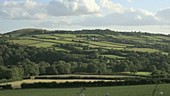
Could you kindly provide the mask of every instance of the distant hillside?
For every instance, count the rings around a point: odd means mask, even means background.
[[[109,29],[103,30],[98,29],[94,30],[84,30],[68,31],[60,30],[50,31],[38,29],[23,29],[4,34],[0,39],[0,66],[0,70],[4,70],[0,74],[0,78],[14,78],[38,75],[46,75],[69,74],[74,74],[78,73],[89,74],[113,74],[116,72],[130,72],[134,73],[139,71],[140,72],[149,72],[163,76],[170,73],[170,35],[158,34],[145,33],[139,32],[120,32],[108,30]],[[17,74],[12,74],[10,74],[14,72]],[[18,73],[23,73],[19,75]]]
[[[155,34],[138,32],[122,32],[107,30],[109,29],[103,30],[98,29],[94,30],[86,30],[68,31],[60,30],[50,31],[38,29],[20,29],[22,30],[18,30],[8,33],[4,34],[6,35],[10,35],[12,38],[8,41],[20,44],[25,45],[40,47],[53,47],[55,44],[55,46],[58,44],[80,44],[81,46],[85,45],[93,48],[112,49],[120,49],[132,51],[151,52],[169,52],[170,36],[170,35],[159,34]],[[60,46],[59,50],[66,50],[65,48],[61,48]]]

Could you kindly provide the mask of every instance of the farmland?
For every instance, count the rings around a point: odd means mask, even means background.
[[[5,63],[6,67],[10,68],[9,65],[17,65],[14,67],[18,67],[18,65],[21,65],[26,62],[30,64],[34,63],[31,69],[35,68],[36,69],[31,71],[34,73],[27,72],[28,77],[33,74],[42,75],[52,75],[84,73],[87,74],[111,74],[115,72],[136,72],[140,71],[145,72],[162,71],[169,72],[169,62],[170,43],[169,35],[157,34],[153,34],[137,32],[117,32],[109,30],[89,30],[67,31],[62,31],[58,30],[52,31],[37,29],[24,29],[22,30],[18,30],[2,35],[5,36],[0,38],[6,38],[6,43],[7,44],[3,43],[4,49],[2,57],[2,63]],[[10,47],[7,51],[5,46]],[[42,64],[44,66],[38,66]],[[11,46],[15,46],[14,48]],[[161,74],[161,72],[157,72]]]
[[[77,88],[82,86],[91,87],[99,87],[127,85],[154,84],[159,81],[154,78],[160,77],[160,82],[169,83],[170,74],[170,64],[169,66],[170,58],[170,42],[169,35],[132,32],[117,32],[109,30],[91,30],[69,31],[64,31],[54,30],[56,31],[38,30],[33,29],[31,30],[24,29],[9,33],[3,34],[0,39],[1,40],[0,61],[0,71],[1,85],[3,89],[10,89],[11,87],[5,84],[11,84],[13,89],[22,88]],[[5,82],[10,81],[12,82]]]
[[[133,44],[119,43],[109,41],[105,41],[105,40],[101,42],[98,41],[99,39],[106,38],[106,36],[109,36],[118,39],[123,39],[135,42],[138,42],[142,44],[145,44],[146,42],[152,44],[158,44],[156,43],[164,44],[168,44],[162,41],[165,40],[170,40],[169,38],[165,38],[162,36],[145,36],[145,35],[138,37],[134,36],[118,35],[116,36],[112,35],[108,35],[92,34],[86,33],[88,34],[58,34],[54,33],[56,34],[46,34],[34,35],[20,36],[15,38],[11,40],[8,41],[11,42],[16,43],[18,44],[31,46],[40,47],[49,48],[53,48],[53,45],[58,44],[79,44],[88,46],[92,48],[100,48],[108,50],[109,49],[126,50],[131,51],[148,52],[152,52],[150,53],[157,52],[162,52],[162,51],[157,49],[151,48],[144,48],[132,47],[134,46]],[[62,48],[59,48],[59,50],[62,50]]]
[[[111,94],[109,95],[112,96],[152,96],[152,93],[155,87],[155,85],[139,85],[135,86],[123,86],[105,87],[95,87],[91,88],[87,87],[85,91],[82,93],[86,96],[103,96],[107,93]],[[27,89],[9,90],[1,90],[0,92],[1,96],[77,96],[77,93],[80,92],[81,88],[73,88],[51,89],[45,88],[47,89]],[[160,96],[160,92],[164,92],[164,95],[162,96],[168,96],[170,95],[170,91],[169,90],[170,84],[160,84],[157,89],[155,93],[155,96]]]

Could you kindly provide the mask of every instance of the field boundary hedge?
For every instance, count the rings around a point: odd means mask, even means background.
[[[142,85],[149,84],[164,83],[170,83],[170,79],[162,79],[158,81],[159,80],[151,79],[132,79],[134,80],[130,80],[120,81],[121,80],[116,81],[112,82],[114,81],[102,81],[86,82],[66,82],[62,83],[50,82],[46,83],[48,82],[44,82],[32,83],[33,84],[27,83],[23,83],[21,84],[21,88],[25,89],[26,88],[69,88],[84,87],[95,87],[110,86],[117,86],[132,85]]]
[[[3,89],[12,89],[12,85],[10,84],[6,84],[8,85],[0,85],[0,89],[2,90]]]

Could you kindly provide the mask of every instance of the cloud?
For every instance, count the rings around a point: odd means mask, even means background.
[[[0,16],[4,18],[13,19],[42,19],[46,17],[45,10],[43,9],[43,5],[40,5],[42,4],[36,2],[35,0],[25,0],[21,1],[15,0],[17,1],[11,0],[5,0],[4,3],[3,1],[1,5],[0,3]]]
[[[108,26],[112,25],[129,26],[137,26],[154,25],[160,25],[166,22],[166,24],[170,24],[170,18],[169,20],[170,14],[170,8],[164,9],[159,11],[155,13],[147,11],[148,10],[140,9],[136,9],[123,7],[122,5],[118,3],[114,3],[110,0],[100,0],[100,4],[99,4],[103,11],[103,7],[105,12],[108,11],[109,14],[105,13],[104,15],[103,13],[100,15],[93,15],[84,19],[76,24],[79,24],[83,26]]]
[[[57,1],[59,0],[54,0],[50,2],[49,1],[49,5],[48,3],[46,10],[47,9],[48,14],[54,16],[69,16],[82,15],[91,14],[98,13],[100,11],[100,7],[98,5],[95,1],[96,0],[65,0]]]
[[[12,19],[26,19],[24,20],[31,19],[36,20],[40,20],[44,23],[39,24],[42,26],[49,26],[47,27],[54,26],[58,25],[57,26],[62,24],[64,26],[76,25],[89,26],[102,26],[113,25],[130,26],[139,25],[137,26],[148,25],[153,25],[170,24],[170,18],[169,20],[170,14],[170,8],[163,9],[155,13],[150,12],[146,10],[129,8],[123,6],[119,3],[115,3],[111,0],[59,0],[49,0],[48,2],[44,3],[43,3],[39,0],[2,0],[0,4],[0,14],[1,18]],[[47,22],[46,23],[47,20],[51,21],[55,21],[55,23]]]
[[[113,12],[121,12],[119,13],[124,12],[125,8],[123,7],[122,6],[122,5],[118,3],[114,3],[110,0],[100,0],[100,5],[102,8],[106,8]]]
[[[146,25],[155,25],[159,24],[159,23],[153,13],[149,12],[145,10],[140,9],[136,10],[134,9],[122,8],[123,11],[119,12],[120,11],[115,11],[109,14],[108,14],[101,16],[92,16],[88,18],[86,18],[77,24],[79,24],[85,26],[108,26],[113,25],[130,26],[137,26],[141,25],[139,26]],[[105,0],[107,1],[109,0]]]
[[[68,26],[72,26],[68,23],[70,22],[59,20],[57,21],[44,21],[37,23],[39,24],[34,24],[35,27],[44,28],[54,28]]]
[[[158,20],[164,24],[170,24],[170,8],[167,8],[163,9],[159,11],[156,13],[156,18],[157,16]]]
[[[126,0],[129,2],[135,1],[133,0]]]
[[[41,3],[35,0],[4,0],[0,5],[0,16],[4,18],[11,19],[43,19],[49,16],[56,16],[54,17],[61,16],[77,16],[82,15],[95,14],[99,12],[100,11],[100,7],[98,5],[95,0],[55,0],[49,1],[46,5],[45,3]]]

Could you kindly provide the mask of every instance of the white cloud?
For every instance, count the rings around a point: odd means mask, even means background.
[[[41,21],[46,23],[42,23],[39,25],[48,25],[48,23],[49,23],[50,26],[55,25],[56,27],[55,23],[52,23],[48,22],[44,22],[49,18],[54,18],[50,20],[53,21],[58,22],[57,25],[61,25],[61,24],[69,26],[74,24],[86,26],[96,26],[117,25],[125,26],[142,25],[153,25],[170,24],[170,18],[169,20],[170,14],[170,8],[163,9],[155,13],[150,12],[146,10],[142,9],[127,8],[123,6],[119,3],[115,3],[114,4],[112,0],[99,0],[99,2],[96,1],[98,0],[51,0],[47,2],[49,3],[41,3],[40,1],[36,0],[3,0],[5,1],[1,1],[0,6],[0,16],[7,19],[26,19],[43,20]],[[70,18],[77,18],[71,20]],[[65,17],[63,18],[60,17]]]
[[[47,11],[49,15],[58,16],[71,16],[80,15],[91,14],[98,13],[100,11],[100,7],[98,5],[95,1],[96,0],[63,0],[57,1],[59,0],[54,0],[50,2],[49,3],[47,6]]]
[[[106,8],[113,12],[120,12],[121,13],[125,11],[125,9],[126,8],[122,7],[122,5],[118,3],[114,3],[110,0],[100,0],[100,5],[102,8]]]
[[[76,23],[77,25],[88,26],[104,26],[117,25],[126,26],[141,25],[157,25],[158,23],[158,22],[154,14],[154,13],[146,11],[148,10],[138,9],[128,8],[124,7],[120,4],[118,3],[114,3],[110,0],[100,0],[99,6],[100,4],[101,10],[104,10],[104,12],[99,15],[94,15],[87,17],[80,21],[81,22]],[[109,12],[106,12],[107,11]]]
[[[87,18],[84,20],[78,23],[79,24],[83,25],[84,26],[100,26],[115,25],[130,26],[134,26],[135,24],[135,26],[139,25],[143,26],[141,25],[153,25],[158,24],[158,23],[154,16],[147,14],[150,12],[145,12],[142,10],[136,10],[130,11],[132,10],[127,10],[123,13],[112,13],[101,17],[101,16],[99,17],[95,16],[97,17],[92,16],[94,17]]]
[[[61,16],[76,16],[83,15],[94,14],[99,13],[100,9],[100,8],[96,2],[95,0],[52,0],[45,4],[39,2],[35,0],[4,0],[0,5],[0,16],[4,18],[11,19],[43,19],[48,16],[56,16],[54,17]]]
[[[13,0],[6,0],[1,4],[0,5],[0,15],[5,18],[14,19],[42,19],[46,17],[45,10],[43,9],[43,5],[42,5],[38,3],[34,0],[17,1]]]
[[[50,2],[49,3],[47,7],[47,11],[49,15],[58,16],[71,16],[82,15],[91,14],[98,13],[100,10],[100,8],[95,1],[96,0],[63,0],[57,1],[59,0],[54,0]]]
[[[167,8],[163,9],[159,11],[156,13],[156,18],[157,16],[158,20],[164,24],[170,24],[170,8]]]

